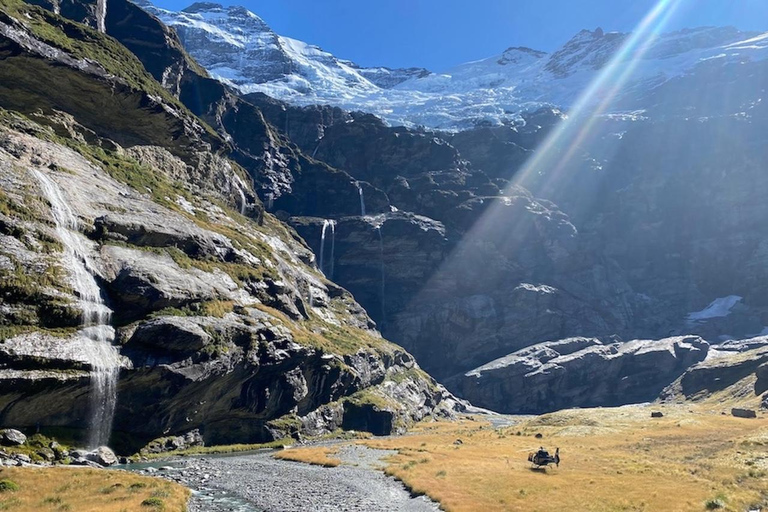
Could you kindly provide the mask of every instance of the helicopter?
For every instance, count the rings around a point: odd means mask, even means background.
[[[559,448],[556,448],[555,454],[551,455],[541,446],[538,451],[529,453],[528,460],[536,468],[546,468],[549,464],[554,464],[559,467],[560,458],[559,455]]]

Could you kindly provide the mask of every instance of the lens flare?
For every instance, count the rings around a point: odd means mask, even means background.
[[[596,77],[580,95],[563,120],[552,131],[509,183],[503,198],[493,200],[465,234],[429,281],[411,301],[412,305],[450,299],[461,289],[460,295],[482,294],[483,284],[511,279],[519,261],[532,261],[541,256],[531,252],[530,241],[540,227],[531,213],[541,213],[556,232],[555,237],[567,246],[574,237],[576,230],[565,216],[553,209],[549,212],[545,202],[537,203],[523,187],[529,187],[529,182],[537,184],[534,194],[544,185],[567,187],[566,181],[557,182],[575,167],[569,165],[582,147],[598,132],[597,127],[599,118],[613,107],[616,98],[684,0],[661,0],[647,14]],[[555,266],[559,257],[567,258],[569,250],[564,247],[549,247]],[[491,265],[480,260],[490,254],[505,260]],[[590,197],[581,197],[580,201],[590,201]],[[495,246],[491,252],[485,249],[490,245]],[[506,277],[498,272],[510,272]]]

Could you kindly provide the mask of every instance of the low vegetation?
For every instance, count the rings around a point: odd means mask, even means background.
[[[387,473],[400,480],[416,494],[425,494],[438,501],[448,511],[569,510],[592,511],[699,511],[708,510],[739,511],[763,509],[768,505],[768,480],[764,476],[768,466],[768,419],[744,420],[703,407],[669,406],[662,409],[665,417],[652,419],[648,407],[564,411],[531,419],[522,419],[513,426],[496,430],[484,421],[451,423],[422,423],[408,436],[362,441],[369,447],[398,450],[388,461]],[[561,467],[535,471],[527,461],[527,454],[540,446],[553,450],[559,446],[562,459]]]
[[[62,511],[93,512],[116,512],[150,510],[162,510],[168,512],[185,512],[190,491],[175,483],[121,471],[94,470],[89,468],[57,467],[42,468],[38,467],[18,468],[0,469],[0,511],[23,512]]]
[[[270,449],[281,448],[293,444],[295,441],[289,438],[285,438],[266,443],[254,444],[238,444],[210,446],[200,446],[192,447],[187,449],[155,454],[149,453],[136,454],[133,459],[137,460],[141,458],[152,460],[155,459],[165,458],[170,455],[177,456],[191,456],[206,455],[235,453],[266,449]]]
[[[341,460],[333,456],[337,453],[337,448],[331,447],[309,447],[305,448],[287,449],[275,454],[274,457],[278,459],[300,462],[326,467],[335,467],[341,465]]]

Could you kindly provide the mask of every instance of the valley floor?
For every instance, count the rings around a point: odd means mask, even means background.
[[[424,496],[414,498],[403,485],[379,470],[385,466],[381,459],[397,452],[370,449],[363,446],[345,445],[331,448],[342,463],[333,468],[276,459],[272,450],[238,455],[187,458],[153,465],[165,466],[164,475],[193,489],[189,512],[325,511],[398,512],[434,512],[439,510],[438,505]],[[296,449],[304,454],[317,452],[317,448]]]
[[[650,404],[615,408],[575,409],[539,416],[520,417],[477,415],[454,422],[423,422],[403,436],[359,440],[221,456],[186,456],[133,466],[132,470],[160,475],[192,488],[189,512],[315,511],[543,511],[548,510],[611,511],[768,511],[768,414],[761,411],[755,419],[734,418],[723,402],[703,404]],[[113,510],[96,504],[103,503],[121,510],[153,509],[127,506],[155,496],[165,500],[165,510],[177,510],[180,486],[133,473],[67,468],[5,468],[0,476],[19,482],[22,491],[0,492],[0,510]],[[542,445],[551,452],[560,447],[561,466],[536,471],[527,460],[527,454]],[[651,418],[651,412],[663,412],[663,417]]]
[[[686,404],[682,405],[650,405],[603,409],[569,410],[537,417],[520,418],[516,425],[498,428],[481,419],[456,423],[424,423],[407,436],[360,441],[370,448],[397,450],[397,455],[388,458],[386,472],[401,480],[415,493],[428,495],[448,511],[565,510],[594,511],[627,511],[766,510],[768,503],[768,419],[764,413],[756,419],[735,418],[716,407]],[[559,446],[562,462],[559,468],[533,470],[526,455],[542,446],[553,452]],[[663,411],[663,418],[651,418],[651,411]],[[308,457],[311,461],[318,454],[308,451]]]

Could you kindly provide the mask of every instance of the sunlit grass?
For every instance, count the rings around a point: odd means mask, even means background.
[[[58,467],[42,468],[30,467],[26,468],[5,468],[0,471],[0,479],[15,483],[19,489],[0,492],[0,510],[18,512],[63,511],[94,512],[156,511],[185,512],[190,491],[177,483],[121,471],[97,470],[88,468]]]
[[[369,447],[398,450],[398,454],[388,460],[387,473],[404,482],[414,493],[425,494],[438,501],[447,511],[558,510],[601,511],[629,510],[638,511],[695,511],[717,506],[717,510],[741,511],[768,504],[768,481],[765,477],[768,466],[768,444],[755,442],[768,434],[768,419],[743,420],[698,407],[674,406],[663,408],[664,418],[650,419],[650,408],[574,410],[523,420],[515,426],[497,430],[482,422],[421,424],[412,435],[397,438],[363,441]],[[542,445],[551,450],[561,448],[562,466],[542,471],[532,470],[526,455]]]
[[[337,453],[338,448],[332,447],[307,447],[305,448],[297,448],[284,450],[275,454],[274,457],[278,459],[300,462],[327,467],[335,467],[341,465],[341,459],[332,456]]]

